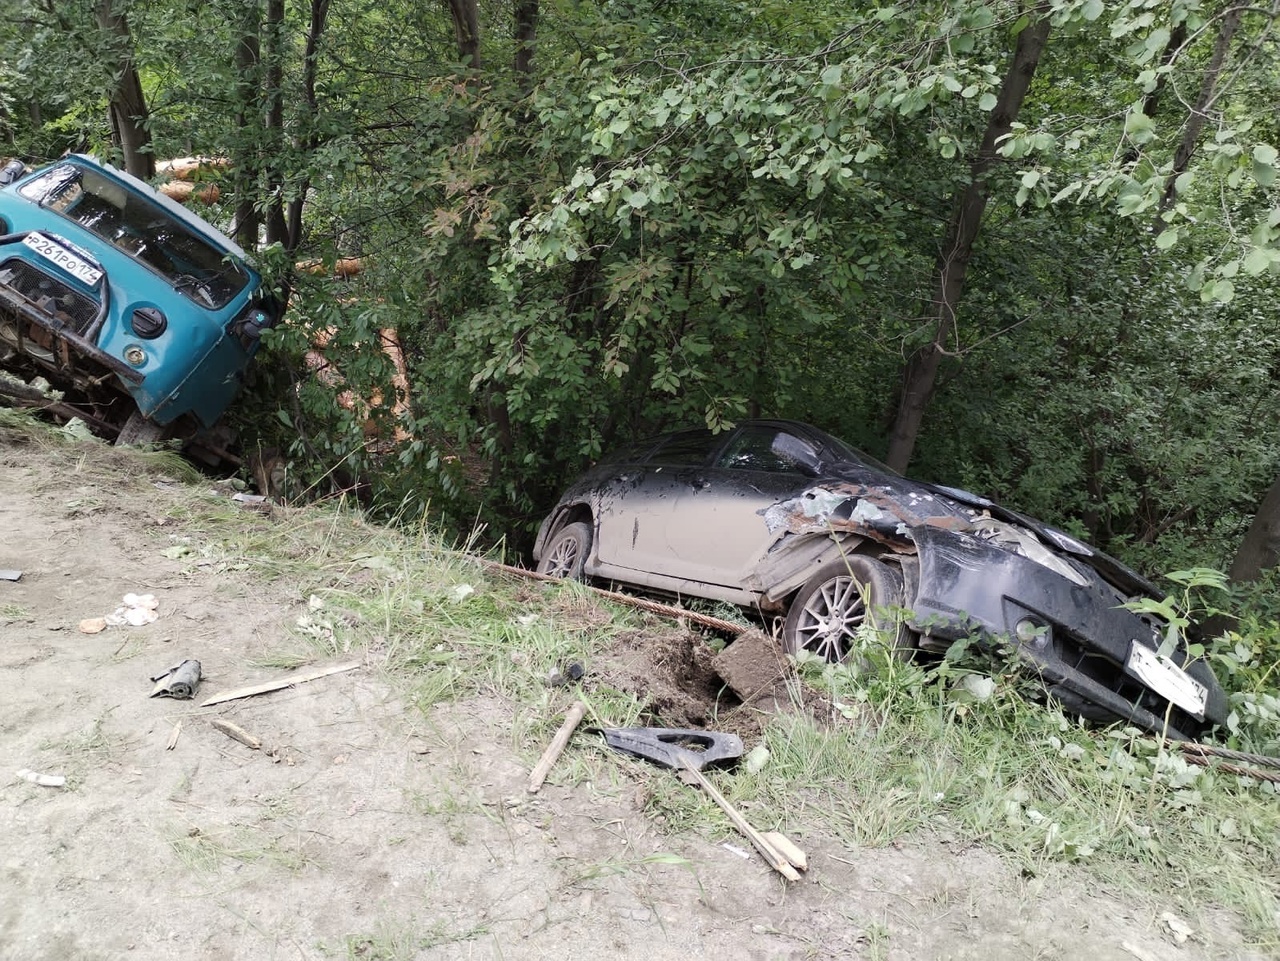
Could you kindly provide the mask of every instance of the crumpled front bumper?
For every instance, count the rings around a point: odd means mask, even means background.
[[[907,604],[914,611],[913,627],[930,637],[954,640],[970,635],[1007,638],[1021,656],[1036,666],[1051,694],[1070,710],[1091,719],[1128,721],[1151,731],[1164,731],[1167,702],[1125,667],[1132,643],[1155,649],[1159,642],[1151,622],[1120,606],[1123,600],[1102,581],[1081,586],[1033,561],[968,534],[926,525],[911,530],[918,549],[919,569],[916,597]],[[1169,736],[1191,739],[1207,726],[1224,723],[1228,709],[1225,695],[1205,661],[1188,661],[1184,647],[1172,653],[1171,660],[1208,690],[1203,717],[1196,717],[1175,707],[1170,715]],[[1025,618],[1044,628],[1032,641],[1016,642],[1015,626]]]

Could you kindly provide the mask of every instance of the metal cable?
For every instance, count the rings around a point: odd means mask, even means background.
[[[682,608],[587,585],[582,585],[592,592],[619,603],[664,616],[689,621],[710,629],[737,635],[748,629],[745,625],[732,622],[712,616],[689,611]],[[483,565],[491,569],[536,580],[559,581],[564,579],[482,558],[477,558]]]
[[[1200,755],[1218,757],[1261,765],[1267,767],[1280,768],[1280,758],[1242,752],[1194,742],[1183,742],[1178,746],[1189,755]]]

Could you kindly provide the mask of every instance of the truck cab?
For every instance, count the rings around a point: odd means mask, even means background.
[[[137,178],[85,155],[72,155],[33,171],[14,161],[0,169],[0,367],[43,377],[96,431],[128,441],[174,436],[190,439],[213,428],[239,391],[246,369],[260,346],[260,332],[277,324],[283,309],[233,240]]]

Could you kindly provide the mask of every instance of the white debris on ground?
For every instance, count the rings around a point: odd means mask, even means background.
[[[124,595],[121,606],[111,613],[102,617],[87,618],[79,622],[78,628],[82,633],[89,634],[99,633],[109,626],[114,627],[125,626],[140,627],[157,621],[159,602],[153,594],[138,594],[130,592]]]

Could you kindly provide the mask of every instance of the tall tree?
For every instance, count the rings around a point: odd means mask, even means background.
[[[889,439],[887,463],[897,471],[905,470],[912,456],[925,412],[935,390],[940,365],[955,332],[958,311],[965,287],[967,269],[987,205],[989,175],[1000,161],[997,151],[999,141],[1011,131],[1038,65],[1050,32],[1049,2],[1041,2],[1028,11],[1029,23],[1018,33],[1015,48],[979,148],[970,167],[968,183],[958,197],[937,255],[932,296],[926,310],[933,332],[931,341],[909,360],[904,371],[902,391]]]
[[[107,48],[114,53],[115,70],[108,101],[113,136],[122,154],[126,170],[136,176],[149,180],[155,173],[155,161],[148,121],[148,109],[136,63],[133,37],[128,22],[125,0],[99,0],[95,12],[99,27],[108,39]]]
[[[1229,568],[1230,580],[1240,583],[1257,580],[1263,572],[1280,564],[1280,478],[1276,479],[1265,495],[1242,542]]]
[[[477,0],[446,0],[454,27],[456,42],[460,61],[475,71],[482,69],[480,48],[479,13]]]
[[[532,62],[534,55],[539,5],[538,0],[513,0],[514,28],[514,35],[516,46],[514,61],[514,68],[517,73],[525,77],[532,73]]]
[[[235,199],[234,230],[237,241],[248,251],[258,246],[261,215],[256,186],[261,163],[260,158],[261,62],[261,11],[256,0],[239,6],[241,18],[235,26],[234,54],[235,74],[234,78],[235,134],[231,145],[232,165]]]

